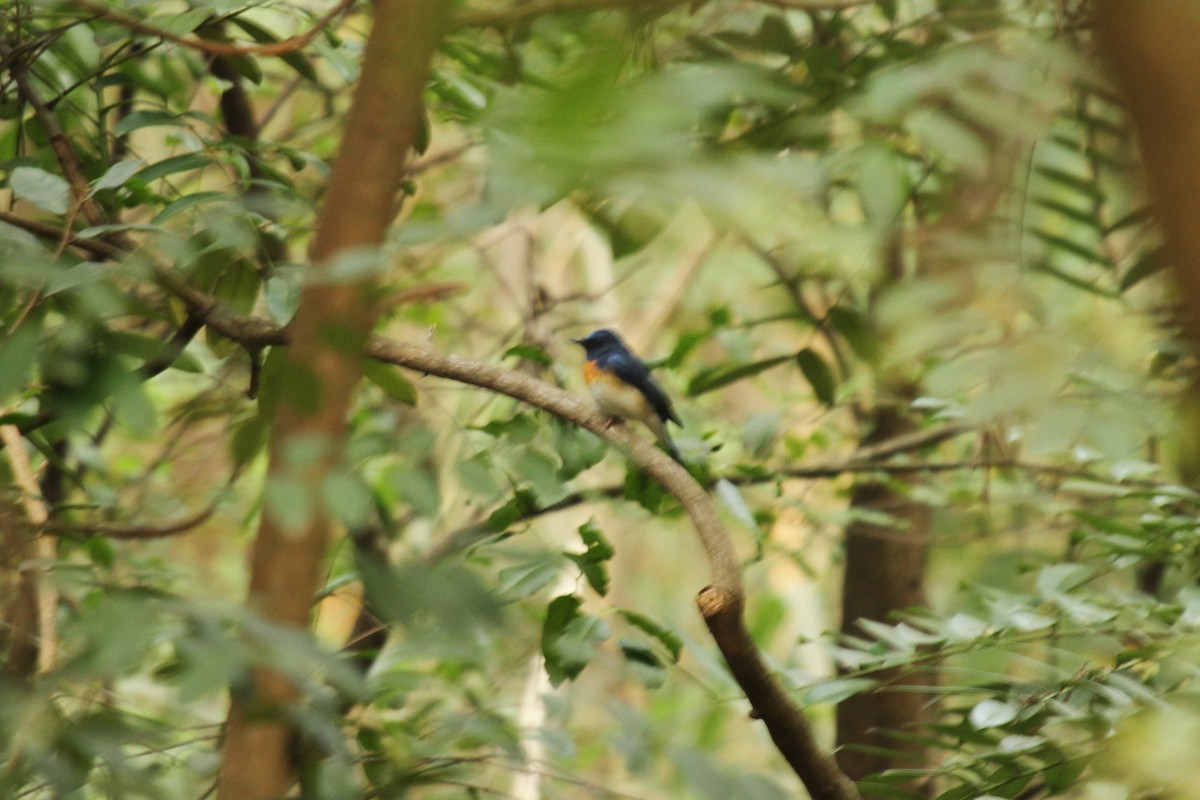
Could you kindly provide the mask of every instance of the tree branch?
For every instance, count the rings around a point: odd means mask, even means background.
[[[185,533],[204,523],[215,513],[217,503],[213,503],[188,517],[174,522],[155,525],[139,525],[116,523],[81,523],[51,522],[46,529],[57,535],[70,537],[103,536],[110,538],[128,540],[145,540],[170,537]]]
[[[626,426],[610,426],[609,420],[580,398],[527,375],[493,365],[442,354],[430,348],[372,337],[365,348],[368,355],[383,361],[497,392],[533,405],[603,437],[625,451],[635,463],[675,496],[690,518],[708,557],[712,580],[698,595],[698,606],[733,675],[751,703],[756,717],[762,719],[777,747],[815,799],[822,800],[849,800],[859,796],[855,785],[838,770],[831,757],[818,747],[806,718],[765,665],[746,628],[743,616],[745,597],[739,564],[730,538],[707,492],[678,463]]]
[[[816,800],[858,800],[857,788],[817,744],[804,714],[766,667],[745,626],[743,614],[745,597],[739,562],[728,533],[706,491],[676,462],[627,426],[611,426],[608,418],[596,411],[593,403],[530,376],[502,367],[441,353],[427,346],[394,341],[374,335],[365,343],[364,354],[377,360],[503,394],[546,411],[566,421],[586,429],[623,450],[642,469],[675,496],[691,520],[709,561],[712,582],[700,592],[697,602],[717,644],[754,709],[754,717],[762,719],[778,749]],[[243,344],[285,344],[288,337],[283,330],[267,322],[237,315],[178,280],[176,276],[167,285],[220,334]]]
[[[549,14],[624,9],[640,12],[662,7],[685,4],[686,0],[537,0],[533,2],[516,3],[505,8],[468,10],[459,13],[455,18],[455,25],[461,27],[478,27],[505,28],[512,27]],[[756,0],[762,4],[790,10],[811,11],[838,11],[873,4],[876,0]]]
[[[240,45],[223,42],[181,36],[116,12],[102,4],[91,0],[75,0],[75,5],[100,18],[137,33],[171,42],[213,56],[231,57],[257,55],[262,56],[283,56],[306,46],[334,19],[353,5],[354,0],[343,0],[319,18],[315,24],[303,33],[273,43]]]

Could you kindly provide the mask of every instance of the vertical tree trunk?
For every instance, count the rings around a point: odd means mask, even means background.
[[[1098,0],[1095,9],[1095,27],[1100,55],[1106,60],[1124,96],[1137,137],[1155,214],[1164,234],[1166,251],[1183,297],[1184,323],[1193,342],[1200,342],[1200,239],[1196,232],[1196,216],[1200,206],[1200,83],[1196,78],[1200,71],[1200,8],[1186,0]]]
[[[861,520],[850,523],[845,532],[845,570],[842,600],[842,633],[861,636],[860,618],[885,622],[893,611],[925,605],[924,578],[929,545],[930,509],[913,501],[902,491],[877,481],[862,481],[852,491],[851,509],[889,515],[895,524],[878,524]],[[885,670],[871,675],[882,682],[883,689],[849,698],[837,706],[837,760],[842,769],[855,780],[890,767],[925,761],[922,745],[883,735],[884,730],[910,730],[928,716],[925,710],[931,698],[928,693],[893,690],[900,686],[918,684],[927,678]],[[861,444],[868,445],[911,432],[915,427],[898,407],[880,407],[871,412],[869,433]],[[897,750],[898,756],[858,749],[864,747]]]
[[[298,483],[314,506],[301,523],[285,524],[266,503],[252,554],[248,606],[268,622],[306,629],[333,527],[327,509],[320,506],[324,479],[339,462],[347,412],[361,372],[358,353],[377,316],[368,284],[313,280],[306,286],[289,333],[292,347],[284,355],[284,383],[269,441],[268,487],[274,482]],[[339,155],[320,214],[310,255],[317,277],[341,253],[380,245],[392,220],[406,160],[422,124],[422,98],[430,63],[450,6],[441,0],[379,0]],[[267,668],[256,668],[247,689],[233,695],[224,737],[217,793],[225,800],[274,800],[283,796],[294,782],[293,732],[285,720],[286,707],[297,699],[296,689],[283,673]],[[297,451],[300,445],[310,452],[306,459]]]

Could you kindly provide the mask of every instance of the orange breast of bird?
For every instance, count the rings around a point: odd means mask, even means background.
[[[584,377],[590,392],[599,409],[608,416],[637,420],[647,420],[655,412],[641,391],[612,374],[598,367],[594,362],[589,360],[584,363]]]

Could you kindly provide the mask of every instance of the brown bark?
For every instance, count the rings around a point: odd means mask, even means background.
[[[1096,3],[1095,26],[1100,54],[1106,60],[1124,96],[1136,134],[1155,213],[1164,234],[1166,251],[1183,298],[1187,331],[1194,343],[1200,343],[1200,237],[1196,233],[1196,216],[1200,208],[1200,80],[1200,8],[1187,0],[1100,0]]]
[[[1185,333],[1195,347],[1200,347],[1200,242],[1195,221],[1200,205],[1200,84],[1196,79],[1200,65],[1200,9],[1194,3],[1177,0],[1124,0],[1097,0],[1095,11],[1095,31],[1100,56],[1105,60],[1124,97],[1136,137],[1155,216],[1163,234],[1165,250],[1182,300],[1180,305]],[[1185,413],[1180,416],[1180,470],[1193,484],[1200,475],[1200,372],[1192,375],[1191,391],[1183,398]],[[1158,593],[1166,568],[1162,562],[1146,564],[1139,576],[1139,588],[1150,593]]]
[[[21,566],[34,558],[33,539],[28,523],[21,519],[13,508],[0,507],[0,596],[3,600],[3,622],[0,626],[0,651],[4,656],[4,670],[11,678],[22,679],[31,677],[36,671],[38,656],[38,615],[37,600],[38,572]]]
[[[845,532],[845,569],[842,600],[842,633],[862,636],[858,621],[863,619],[887,622],[894,611],[925,605],[924,578],[928,549],[929,507],[911,500],[904,491],[882,481],[866,481],[855,485],[850,506],[855,510],[887,514],[895,523],[881,524],[860,520],[850,523]],[[881,682],[881,689],[847,698],[837,706],[837,760],[842,769],[855,780],[907,762],[923,763],[924,753],[921,744],[887,736],[886,731],[910,730],[928,716],[926,710],[931,698],[927,693],[903,690],[927,680],[924,676],[887,669],[870,675]],[[871,420],[872,430],[863,443],[867,446],[911,433],[914,427],[900,408],[882,407],[875,410]],[[915,480],[916,475],[894,475],[893,480]],[[896,752],[895,756],[872,749],[885,748]]]
[[[320,506],[322,481],[338,463],[350,401],[362,373],[358,354],[378,314],[364,284],[316,280],[307,285],[288,333],[291,344],[283,372],[286,381],[269,440],[268,481],[301,481],[315,506],[300,526],[288,527],[266,505],[251,556],[248,606],[268,622],[306,629],[332,532],[328,510]],[[379,0],[366,48],[362,71],[327,194],[318,219],[310,256],[318,276],[340,254],[381,244],[391,220],[406,161],[421,124],[421,98],[438,38],[447,18],[448,5],[440,0]],[[233,695],[226,727],[218,785],[218,796],[227,800],[272,800],[283,796],[295,780],[293,732],[284,719],[286,708],[297,699],[296,688],[283,674],[263,666],[252,671],[249,689]],[[321,447],[320,457],[298,465],[290,448],[303,440]]]

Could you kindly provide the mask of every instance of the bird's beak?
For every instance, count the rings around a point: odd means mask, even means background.
[[[583,345],[585,340],[581,339],[573,338],[570,341],[574,343],[579,345]]]

